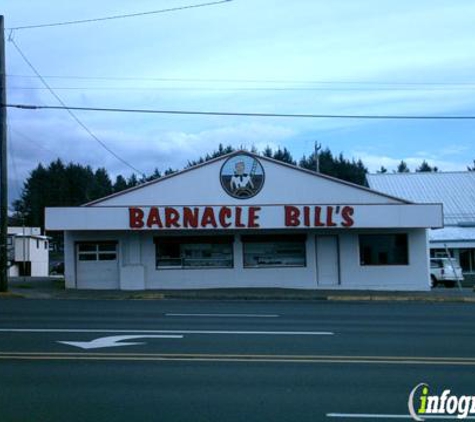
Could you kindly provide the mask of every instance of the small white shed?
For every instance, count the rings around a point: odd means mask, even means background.
[[[8,275],[12,277],[22,276],[41,277],[49,276],[49,244],[48,237],[41,234],[41,229],[38,227],[8,227],[8,260],[9,264]]]

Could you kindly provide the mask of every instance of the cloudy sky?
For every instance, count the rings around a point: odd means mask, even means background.
[[[175,110],[333,114],[475,115],[475,2],[471,0],[424,1],[338,0],[333,1],[301,0],[234,0],[222,4],[167,13],[76,25],[6,31],[49,84],[68,106],[143,108]],[[402,158],[414,169],[424,159],[444,170],[465,170],[475,157],[475,121],[387,121],[164,115],[125,114],[80,111],[77,115],[97,137],[134,167],[145,173],[151,173],[154,168],[181,168],[187,161],[214,149],[220,143],[259,148],[285,146],[297,157],[311,153],[315,139],[336,153],[342,152],[348,157],[361,158],[372,172],[383,165],[392,170]],[[106,167],[113,174],[131,175],[132,170],[102,148],[64,110],[9,110],[11,196],[16,196],[24,178],[39,162],[48,163],[55,158]],[[207,0],[84,0],[80,2],[60,0],[0,0],[0,10],[5,16],[6,28],[150,11],[203,3]],[[6,40],[8,103],[58,105],[57,101],[33,74],[11,42]]]

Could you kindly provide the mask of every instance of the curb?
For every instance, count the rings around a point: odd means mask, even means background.
[[[383,301],[416,302],[437,302],[460,303],[475,303],[475,297],[426,297],[392,296],[388,296],[371,295],[367,296],[327,296],[327,301]]]
[[[118,294],[111,293],[102,295],[77,295],[75,291],[70,294],[65,290],[53,293],[46,292],[24,291],[20,293],[16,291],[0,293],[0,299],[27,299],[31,300],[42,299],[67,300],[144,300],[148,301],[159,300],[193,300],[266,301],[294,301],[363,302],[411,302],[450,303],[475,303],[475,296],[430,296],[426,295],[422,296],[410,296],[377,294],[345,295],[332,294],[317,296],[319,295],[304,295],[288,294],[272,295],[243,293],[227,294],[207,294],[191,293],[185,294],[162,292],[133,292]]]

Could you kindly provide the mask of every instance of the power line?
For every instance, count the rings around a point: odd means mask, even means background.
[[[9,126],[9,130],[30,143],[40,149],[45,151],[49,153],[54,157],[58,157],[59,154],[45,147],[39,143],[35,141],[23,133],[17,130],[10,127]],[[10,134],[10,138],[11,140],[11,136]],[[11,123],[8,124],[11,125]]]
[[[61,26],[81,24],[120,19],[143,16],[157,14],[172,12],[196,8],[211,6],[229,2],[233,0],[221,0],[212,2],[189,5],[165,9],[143,12],[109,16],[105,17],[70,21],[65,21],[50,23],[6,28],[6,30],[12,31],[30,29]]]
[[[67,106],[64,102],[49,85],[25,55],[13,39],[9,38],[15,48],[22,58],[30,68],[38,77],[48,90],[56,99],[62,106],[59,108],[66,110],[68,113],[77,123],[80,126],[97,142],[107,151],[117,159],[124,164],[136,172],[143,175],[145,174],[129,163],[124,159],[117,154],[92,132],[76,115],[72,110],[74,109]]]
[[[206,78],[178,78],[156,77],[139,77],[99,76],[61,75],[42,75],[46,79],[84,80],[104,80],[127,81],[147,81],[170,82],[195,82],[200,83],[204,82],[213,83],[260,83],[269,84],[273,83],[278,84],[319,84],[326,85],[330,84],[335,85],[387,85],[402,86],[406,85],[425,86],[475,86],[475,81],[463,81],[457,82],[451,81],[447,82],[433,81],[422,82],[412,81],[366,81],[362,80],[358,81],[344,80],[337,81],[325,80],[305,80],[283,79],[228,79]],[[7,74],[7,77],[22,78],[37,78],[33,75]]]
[[[475,85],[472,87],[463,86],[457,87],[433,87],[417,88],[411,87],[401,88],[385,87],[371,88],[357,88],[359,87],[343,88],[315,87],[169,87],[135,87],[131,86],[127,87],[96,87],[88,86],[80,87],[66,86],[52,87],[52,89],[58,90],[95,91],[141,91],[145,90],[170,91],[208,91],[212,92],[233,91],[262,91],[266,92],[273,91],[281,92],[292,91],[317,91],[340,92],[382,92],[386,91],[409,92],[431,92],[462,91],[475,90]],[[43,90],[48,88],[43,87],[21,86],[11,86],[7,89],[14,90]]]
[[[88,107],[50,106],[41,105],[19,104],[5,104],[4,107],[32,110],[48,109],[53,110],[61,110],[65,109],[69,110],[88,111],[131,113],[154,114],[189,115],[226,116],[257,117],[294,118],[314,118],[337,119],[381,119],[404,120],[475,120],[475,115],[456,116],[444,115],[372,115],[334,114],[297,114],[275,113],[243,112],[205,111],[173,110],[141,109],[110,108]]]

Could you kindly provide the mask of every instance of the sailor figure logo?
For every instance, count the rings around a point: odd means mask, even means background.
[[[256,195],[261,189],[264,183],[264,171],[262,166],[258,160],[253,156],[249,154],[242,153],[228,158],[222,167],[220,177],[223,188],[227,193],[233,197],[240,199],[247,199]]]

